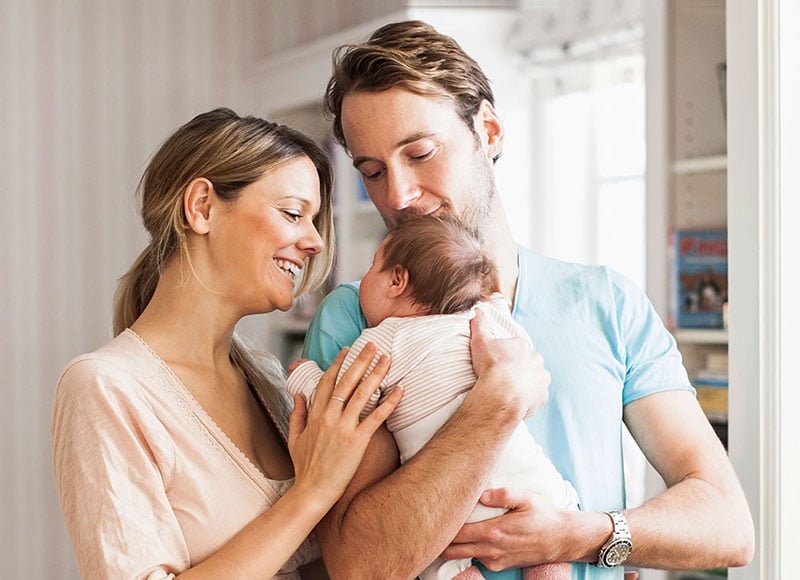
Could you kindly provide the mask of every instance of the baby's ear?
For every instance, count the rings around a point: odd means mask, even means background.
[[[396,298],[402,295],[409,287],[409,275],[407,269],[399,265],[395,265],[392,270],[391,276],[390,297]]]

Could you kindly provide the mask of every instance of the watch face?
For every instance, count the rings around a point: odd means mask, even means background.
[[[628,540],[624,539],[620,539],[607,548],[603,556],[605,566],[610,567],[618,566],[625,562],[630,554],[632,546],[632,543]]]

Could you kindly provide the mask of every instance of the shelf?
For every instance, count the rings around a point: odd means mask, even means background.
[[[727,155],[720,155],[718,156],[709,156],[683,159],[673,162],[672,169],[673,173],[678,174],[688,174],[709,172],[716,171],[725,171],[727,168]]]
[[[674,329],[672,333],[678,343],[713,344],[718,344],[723,345],[728,343],[728,331],[724,329]]]

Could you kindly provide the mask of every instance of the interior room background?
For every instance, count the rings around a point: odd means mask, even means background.
[[[218,106],[283,120],[322,139],[326,130],[316,104],[330,68],[330,47],[364,37],[380,23],[418,16],[457,38],[490,74],[507,131],[507,145],[497,168],[498,185],[518,239],[537,250],[566,259],[609,264],[648,289],[658,309],[665,310],[666,251],[650,252],[648,239],[662,236],[659,205],[646,197],[659,192],[658,171],[665,171],[662,139],[647,138],[646,129],[665,121],[648,107],[666,105],[646,92],[645,54],[660,54],[644,41],[647,20],[663,18],[667,4],[694,0],[605,0],[228,0],[154,1],[137,0],[0,0],[0,395],[0,578],[78,578],[70,546],[61,518],[52,476],[49,430],[53,391],[62,367],[74,356],[100,346],[110,338],[111,303],[116,282],[146,243],[133,191],[150,155],[173,129],[199,113]],[[343,278],[356,277],[379,232],[369,206],[344,204],[337,226],[347,264],[341,265]],[[293,313],[270,318],[250,317],[240,329],[273,350],[283,349],[293,331]],[[631,453],[631,502],[641,502],[654,485],[641,459]],[[745,31],[743,53],[760,42],[757,29],[748,27],[762,2],[742,0],[735,16]],[[340,152],[335,152],[343,183],[357,188]],[[753,467],[747,483],[753,498],[759,498],[758,467]],[[761,148],[741,155],[751,165]],[[725,0],[706,0],[713,9],[725,8]],[[747,425],[756,433],[762,424],[758,416]],[[644,580],[668,577],[649,570]]]

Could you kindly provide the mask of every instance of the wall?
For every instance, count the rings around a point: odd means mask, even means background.
[[[77,578],[57,503],[50,462],[49,425],[53,390],[62,366],[76,354],[95,348],[110,338],[111,302],[115,281],[144,245],[133,192],[147,158],[169,132],[195,114],[222,104],[244,111],[258,110],[242,79],[255,38],[250,16],[256,2],[225,3],[206,0],[187,2],[113,2],[86,0],[65,2],[0,0],[0,307],[0,527],[0,578]]]

